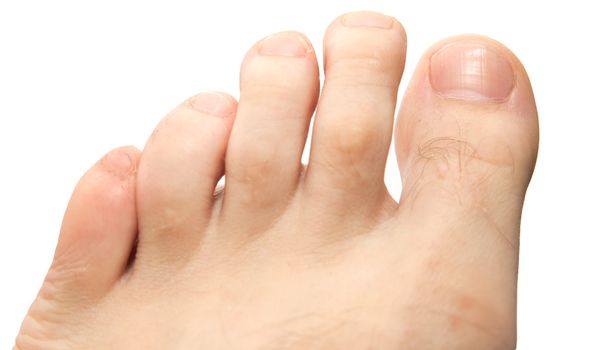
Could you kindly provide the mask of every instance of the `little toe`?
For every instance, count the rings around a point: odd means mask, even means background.
[[[397,92],[405,61],[406,37],[403,27],[394,19],[378,13],[368,12],[354,12],[340,17],[329,26],[324,41],[325,63],[325,81],[319,103],[313,132],[310,161],[305,182],[306,196],[312,198],[311,202],[326,206],[328,200],[330,208],[349,208],[353,202],[356,207],[355,213],[364,216],[371,212],[376,212],[376,206],[388,198],[383,179],[386,161],[390,144]]]
[[[526,72],[517,58],[505,47],[491,39],[475,36],[466,36],[446,40],[432,47],[420,62],[402,104],[396,128],[396,147],[403,183],[401,210],[411,213],[432,213],[448,219],[450,212],[468,210],[492,223],[511,246],[517,246],[520,213],[526,189],[534,167],[538,144],[538,122],[534,98]]]
[[[223,174],[224,156],[228,139],[235,114],[236,102],[232,97],[221,93],[202,93],[191,98],[180,105],[162,120],[147,143],[139,166],[137,195],[139,238],[136,263],[140,264],[146,261],[178,260],[193,249],[200,239],[210,220],[215,186]]]
[[[312,46],[304,36],[295,32],[283,32],[268,37],[256,44],[247,54],[242,65],[240,84],[241,94],[234,127],[229,141],[226,162],[226,180],[221,218],[225,224],[239,223],[241,230],[255,230],[265,226],[283,209],[297,187],[301,172],[301,159],[310,119],[316,104],[319,86],[318,77],[318,65]]]
[[[135,197],[135,173],[141,152],[132,147],[123,147],[110,152],[84,175],[74,190],[63,220],[61,231],[53,262],[39,296],[49,299],[70,302],[93,301],[104,295],[119,278],[125,270],[136,238],[137,228]]]

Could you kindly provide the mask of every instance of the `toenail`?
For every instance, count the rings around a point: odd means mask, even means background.
[[[230,98],[223,94],[214,92],[209,92],[207,93],[202,93],[195,96],[190,99],[190,105],[193,109],[205,114],[219,117],[224,118],[229,116],[233,114],[234,110],[234,103],[230,99]]]
[[[343,25],[350,27],[367,27],[384,29],[388,29],[392,28],[393,24],[393,18],[379,13],[373,12],[355,12],[344,15],[341,19]]]
[[[132,157],[128,153],[121,150],[114,150],[103,157],[102,162],[103,165],[107,171],[115,175],[120,177],[124,177],[132,173],[135,168],[134,163]]]
[[[457,42],[444,46],[432,55],[430,62],[430,80],[433,89],[445,97],[466,100],[504,101],[508,98],[514,86],[514,74],[509,60],[495,48],[480,42]]]
[[[303,57],[307,56],[308,53],[312,51],[311,45],[302,37],[295,33],[285,32],[283,33],[278,33],[265,38],[259,43],[259,54],[267,56]]]

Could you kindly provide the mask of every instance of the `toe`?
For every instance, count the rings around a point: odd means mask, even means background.
[[[375,209],[376,204],[382,203],[384,198],[388,198],[383,179],[386,160],[390,143],[397,91],[405,62],[406,39],[404,29],[395,19],[374,12],[357,12],[344,15],[336,20],[329,26],[324,41],[325,63],[325,82],[319,103],[314,127],[309,168],[305,183],[306,195],[325,207],[327,199],[331,208],[348,207],[352,201],[359,205],[358,213],[364,216]]]
[[[181,104],[162,120],[150,138],[146,145],[138,171],[137,204],[138,208],[139,238],[136,263],[144,261],[144,256],[149,256],[148,261],[155,261],[154,257],[176,259],[183,256],[183,251],[190,251],[199,240],[209,221],[214,197],[214,189],[223,172],[223,162],[227,141],[235,114],[236,102],[232,97],[221,93],[204,93],[195,96]]]
[[[432,47],[419,63],[402,104],[396,127],[396,148],[403,187],[397,219],[417,229],[417,234],[410,238],[416,245],[414,256],[426,256],[431,275],[436,266],[439,276],[448,276],[439,284],[448,296],[459,290],[466,292],[486,308],[491,327],[509,335],[509,342],[514,343],[519,222],[525,191],[534,166],[538,142],[537,114],[531,87],[524,69],[515,56],[501,44],[486,38],[474,36],[465,36],[446,40]]]
[[[137,225],[135,199],[135,172],[140,155],[139,151],[132,147],[123,147],[110,152],[84,175],[78,184],[72,196],[65,215],[53,263],[39,296],[55,301],[75,302],[95,300],[103,295],[123,273],[127,265],[137,232]]]
[[[274,216],[281,210],[296,188],[301,172],[301,159],[311,115],[315,107],[319,88],[317,61],[311,45],[303,35],[293,32],[283,32],[268,37],[259,42],[249,51],[244,60],[241,72],[241,94],[236,119],[229,142],[226,163],[226,183],[222,213],[222,221],[240,222],[241,228],[246,230],[248,226],[259,226],[271,221]],[[227,217],[233,220],[223,220]]]
[[[536,108],[531,87],[526,72],[516,57],[502,45],[490,39],[476,36],[465,36],[449,39],[436,45],[428,51],[419,64],[403,102],[396,128],[396,149],[403,182],[403,192],[401,198],[401,211],[423,218],[422,213],[428,213],[444,222],[449,222],[454,212],[465,216],[467,210],[474,218],[482,218],[514,249],[518,244],[519,218],[526,188],[532,173],[538,146],[538,125]]]

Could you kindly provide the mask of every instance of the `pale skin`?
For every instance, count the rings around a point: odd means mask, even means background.
[[[278,33],[255,43],[242,64],[240,102],[223,93],[201,93],[183,102],[161,121],[142,152],[130,146],[112,150],[81,178],[67,208],[52,266],[16,337],[15,349],[513,349],[516,343],[516,296],[520,216],[526,189],[534,167],[538,144],[538,120],[532,91],[526,72],[517,58],[499,42],[480,36],[457,36],[432,45],[419,62],[395,120],[396,96],[405,61],[406,36],[400,22],[379,13],[357,12],[340,16],[329,26],[324,39],[324,80],[321,93],[317,58],[306,36],[295,32]],[[384,169],[392,138],[404,188],[397,203],[385,189]],[[302,167],[301,158],[309,126],[313,128],[310,158]],[[215,187],[225,174],[225,188]]]

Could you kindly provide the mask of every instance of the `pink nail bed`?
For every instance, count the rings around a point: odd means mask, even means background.
[[[496,49],[485,44],[477,42],[457,42],[441,47],[430,59],[430,80],[433,89],[445,97],[468,100],[502,101],[508,98],[514,86],[514,76],[512,67],[507,57]]]

